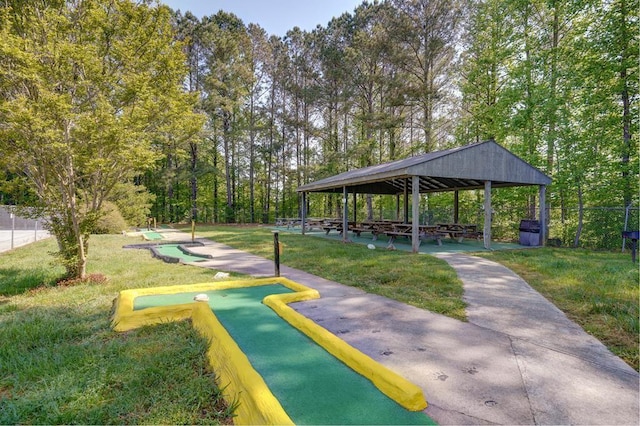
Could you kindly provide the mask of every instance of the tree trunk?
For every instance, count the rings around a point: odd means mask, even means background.
[[[250,198],[249,202],[250,216],[250,222],[255,224],[255,152],[255,115],[254,96],[252,92],[250,103],[250,110],[249,129],[250,135],[249,158],[249,188]]]
[[[233,207],[232,175],[231,164],[231,159],[232,155],[230,147],[231,129],[231,120],[230,113],[224,111],[223,118],[223,142],[225,162],[225,173],[226,195],[225,218],[225,223],[230,223],[234,222]]]
[[[196,175],[198,152],[198,147],[196,143],[190,142],[190,151],[191,155],[190,162],[191,168],[190,172],[191,200],[191,220],[196,222],[198,218],[197,203],[197,173]]]
[[[77,263],[76,270],[77,278],[84,279],[86,278],[87,250],[88,246],[88,235],[86,238],[81,234],[80,236],[79,234],[78,249]]]
[[[621,0],[620,5],[622,22],[620,28],[621,34],[620,38],[624,44],[621,50],[621,58],[620,77],[622,85],[622,90],[621,94],[623,110],[623,129],[622,166],[623,192],[624,206],[626,207],[632,204],[632,186],[630,176],[630,158],[632,146],[631,129],[631,122],[632,118],[630,110],[630,101],[627,68],[629,38],[627,34],[627,15],[626,0]]]
[[[580,184],[578,187],[578,224],[574,241],[574,247],[579,247],[581,234],[583,226],[583,219],[584,211],[583,200],[582,187]]]

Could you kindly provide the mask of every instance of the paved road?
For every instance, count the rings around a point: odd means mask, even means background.
[[[15,248],[29,244],[37,240],[41,240],[50,236],[49,232],[44,230],[14,230],[12,235],[12,230],[0,230],[0,252],[10,251],[12,247],[12,238],[13,240],[13,248]]]
[[[493,262],[464,254],[438,254],[455,269],[464,284],[469,322],[463,322],[337,283],[286,266],[280,267],[282,275],[319,290],[321,299],[290,305],[368,355],[421,386],[429,403],[426,413],[440,424],[573,424],[640,425],[639,376],[637,372],[611,353],[597,340],[590,336],[510,270]],[[258,276],[273,276],[274,262],[201,238],[205,246],[191,249],[197,253],[213,255],[213,259],[193,264],[223,271],[236,271]],[[175,239],[189,239],[186,234],[167,233]]]

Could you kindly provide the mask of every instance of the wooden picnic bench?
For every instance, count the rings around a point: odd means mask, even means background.
[[[287,229],[293,228],[293,227],[302,225],[301,224],[301,219],[297,218],[277,218],[276,221],[276,226],[286,226]]]
[[[324,226],[325,220],[326,219],[310,218],[305,220],[305,230],[312,230],[315,228],[320,229]]]
[[[464,238],[468,238],[479,239],[483,237],[483,232],[477,230],[477,225],[461,224],[445,224],[441,223],[437,225],[438,231],[461,243]]]
[[[340,234],[342,234],[343,230],[343,224],[342,220],[337,219],[335,220],[327,220],[323,223],[321,227],[326,233],[327,236],[331,230],[335,230]],[[348,222],[348,227],[349,227],[355,223],[353,222]]]
[[[385,234],[385,232],[393,230],[393,225],[401,223],[398,221],[364,221],[359,224],[355,224],[349,228],[356,236],[360,237],[362,232],[370,232],[372,235],[372,239],[373,241],[377,240],[378,235]]]
[[[412,238],[412,224],[393,224],[393,230],[384,232],[389,238],[387,249],[396,249],[393,244],[398,237]],[[437,226],[421,225],[418,230],[419,244],[424,240],[433,239],[440,247],[442,244],[442,238],[446,235],[438,231]]]

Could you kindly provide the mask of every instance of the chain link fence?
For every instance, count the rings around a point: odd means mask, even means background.
[[[28,218],[17,214],[11,206],[0,206],[0,251],[5,251],[49,237],[50,235],[48,231],[44,229],[44,220]]]

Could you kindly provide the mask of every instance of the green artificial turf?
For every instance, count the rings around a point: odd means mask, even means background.
[[[278,284],[205,292],[210,296],[209,304],[221,322],[241,348],[295,423],[304,424],[436,424],[422,412],[410,412],[383,394],[368,380],[351,369],[281,318],[273,311],[262,303],[263,298],[271,294],[288,293],[290,289]],[[164,306],[192,302],[195,292],[165,295],[142,296],[135,299],[134,310],[154,306]]]
[[[187,253],[179,249],[179,244],[162,244],[154,247],[156,251],[162,255],[176,258],[180,259],[184,262],[196,262],[203,261],[207,258],[203,256],[192,255]]]
[[[153,231],[144,231],[143,234],[146,240],[162,240],[164,237],[160,233]]]

